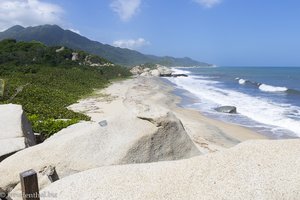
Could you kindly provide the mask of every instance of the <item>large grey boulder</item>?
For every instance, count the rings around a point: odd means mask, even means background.
[[[140,66],[136,66],[134,67],[129,71],[134,75],[139,75],[144,72],[142,67]]]
[[[5,104],[0,106],[0,158],[0,162],[6,158],[14,153],[23,149],[29,146],[35,145],[35,138],[31,128],[31,126],[21,106],[13,104]]]
[[[161,76],[160,75],[160,74],[159,70],[155,69],[153,70],[151,70],[151,75],[157,77]]]
[[[237,108],[234,106],[222,106],[215,109],[215,110],[219,112],[225,113],[236,114],[237,112]]]
[[[272,199],[277,200],[281,199],[300,200],[300,175],[299,171],[300,167],[300,139],[296,140],[281,140],[273,141],[263,140],[249,141],[238,145],[231,149],[183,160],[134,165],[130,165],[103,167],[79,173],[56,182],[40,192],[44,193],[48,193],[56,194],[57,200],[71,200],[75,199],[88,200],[93,199],[102,200],[111,199],[134,200],[146,199],[157,200],[165,199],[174,200],[196,200],[200,199],[209,200],[229,200]],[[54,199],[49,197],[43,199]]]
[[[188,75],[186,74],[172,74],[172,77],[188,77]]]
[[[173,76],[172,75],[172,70],[170,68],[163,66],[158,65],[157,68],[157,70],[160,72],[160,76],[165,77]]]
[[[42,173],[44,169],[50,166],[55,168],[59,179],[79,172],[98,167],[112,165],[135,163],[141,163],[188,158],[201,154],[187,134],[180,121],[171,113],[159,118],[148,118],[132,116],[128,118],[128,113],[106,119],[106,125],[102,126],[95,122],[84,122],[76,124],[64,129],[48,139],[43,143],[19,152],[0,163],[0,174],[6,174],[0,180],[0,189],[8,191],[14,188],[14,193],[21,190],[19,186],[15,187],[19,182],[18,173],[30,169],[34,169],[38,174],[40,187],[42,188],[50,183],[49,179]],[[20,165],[20,160],[27,160]]]
[[[150,70],[150,68],[145,68],[144,67],[143,72],[149,72]]]
[[[149,72],[144,72],[140,74],[140,76],[147,77],[151,76],[151,73]]]
[[[122,163],[142,163],[162,161],[169,160],[176,160],[185,158],[189,158],[200,154],[199,150],[196,147],[185,130],[180,120],[172,113],[168,113],[167,115],[157,119],[147,118],[140,117],[142,119],[148,121],[157,127],[156,131],[152,134],[148,134],[140,138],[138,142],[133,145],[128,151],[126,155],[123,159],[125,161]]]

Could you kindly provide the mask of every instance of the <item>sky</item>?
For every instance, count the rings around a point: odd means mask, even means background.
[[[57,24],[64,28],[69,29],[91,39],[110,45],[137,50],[143,53],[161,56],[190,57],[194,59],[222,66],[300,66],[300,0],[294,0],[87,0],[0,0],[0,30],[4,30],[14,25],[18,24],[26,27],[45,24]]]

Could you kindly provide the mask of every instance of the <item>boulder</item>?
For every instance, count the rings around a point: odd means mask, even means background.
[[[172,72],[170,73],[164,73],[160,74],[160,77],[176,77],[174,78],[179,77],[188,77],[188,75],[184,74],[173,74]]]
[[[170,199],[174,200],[191,199],[219,200],[266,199],[300,199],[300,174],[298,169],[300,169],[300,140],[260,140],[244,142],[230,149],[218,152],[183,160],[134,165],[130,165],[103,167],[87,171],[73,175],[58,181],[41,190],[41,193],[49,193],[56,194],[58,200],[70,200],[77,199],[86,200],[95,199],[99,200],[114,199],[132,200],[149,199],[153,200]],[[49,197],[45,199],[54,199]]]
[[[176,160],[185,158],[189,158],[201,154],[197,148],[193,143],[189,136],[186,132],[180,120],[172,113],[169,113],[165,116],[156,119],[139,117],[143,120],[147,121],[151,123],[157,127],[156,131],[152,134],[147,134],[142,137],[130,148],[125,156],[122,160],[121,164],[134,163],[144,163],[161,161],[170,160]]]
[[[152,75],[151,74],[150,72],[142,72],[144,73],[140,74],[140,76],[148,77]]]
[[[29,146],[32,146],[36,144],[34,135],[30,124],[27,118],[20,105],[10,104],[0,105],[0,158],[0,162],[9,156]]]
[[[143,72],[149,72],[150,70],[150,68],[145,68],[144,67]]]
[[[172,77],[188,77],[188,75],[184,74],[172,74]]]
[[[157,118],[138,118],[134,116],[128,118],[128,113],[106,119],[105,126],[100,126],[105,122],[84,122],[73,125],[59,132],[48,139],[43,143],[19,152],[0,163],[0,174],[6,174],[0,180],[0,188],[8,192],[19,183],[18,173],[30,169],[34,169],[38,174],[41,189],[52,182],[40,172],[44,169],[50,166],[56,170],[57,175],[60,179],[73,174],[90,169],[103,166],[133,163],[142,163],[187,158],[201,154],[186,132],[181,123],[171,112],[165,116]],[[27,160],[20,165],[20,160]],[[13,190],[17,192],[19,187]]]
[[[134,67],[129,71],[134,75],[138,75],[142,73],[143,73],[143,68],[140,66],[136,66]]]
[[[158,66],[157,69],[160,73],[160,74],[163,78],[165,75],[165,77],[173,75],[172,74],[172,70],[170,68],[163,66]]]
[[[215,109],[215,110],[219,112],[225,113],[236,114],[237,112],[237,108],[234,106],[222,106]]]
[[[152,70],[150,71],[152,72],[150,72],[152,76],[159,77],[160,76],[160,72],[156,69]]]
[[[79,58],[78,53],[74,52],[72,54],[72,61],[77,61]]]

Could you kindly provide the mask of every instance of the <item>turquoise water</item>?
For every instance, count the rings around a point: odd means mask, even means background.
[[[196,109],[207,115],[229,122],[242,125],[253,129],[272,138],[287,138],[300,137],[300,68],[294,67],[217,67],[215,68],[173,68],[178,73],[187,73],[189,77],[168,78],[168,80],[175,84],[177,88],[188,92],[190,98],[194,98],[192,102],[185,103],[184,106]],[[229,105],[236,106],[238,110],[238,115],[234,115],[219,113],[215,111],[215,107]],[[188,98],[184,94],[183,98]]]

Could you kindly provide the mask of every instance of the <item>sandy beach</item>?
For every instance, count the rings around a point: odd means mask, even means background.
[[[299,140],[270,140],[250,130],[234,125],[207,118],[195,111],[179,107],[180,98],[172,94],[173,88],[158,78],[137,77],[132,79],[114,83],[103,91],[95,91],[94,97],[83,100],[70,107],[75,110],[83,112],[92,117],[93,121],[98,122],[106,119],[110,125],[115,119],[116,115],[121,116],[119,123],[128,123],[129,128],[124,129],[124,134],[134,130],[130,122],[133,117],[148,122],[141,126],[142,121],[137,120],[135,126],[140,126],[140,135],[143,130],[143,126],[147,126],[151,123],[160,126],[158,118],[172,112],[180,121],[189,136],[202,154],[191,154],[192,150],[177,151],[183,147],[174,148],[166,154],[180,154],[184,152],[185,156],[180,158],[173,156],[170,160],[168,156],[161,160],[154,159],[141,162],[137,165],[135,162],[137,158],[147,155],[153,156],[151,151],[141,151],[137,150],[148,144],[140,141],[131,153],[134,161],[124,165],[106,166],[80,172],[62,179],[43,189],[42,193],[54,194],[59,199],[69,200],[78,198],[83,199],[173,199],[224,199],[228,200],[257,199],[300,199],[299,189],[300,177],[296,169],[300,168],[299,152]],[[170,138],[163,136],[156,140],[154,135],[150,141],[154,144],[154,151],[161,153],[153,155],[156,157],[170,147],[164,147],[164,143],[168,143]],[[171,129],[170,135],[178,134]],[[184,144],[188,143],[188,138],[183,139]],[[119,126],[118,122],[113,124]],[[172,143],[178,141],[173,139]]]
[[[60,131],[41,144],[23,150],[6,159],[0,163],[0,174],[7,174],[4,178],[0,180],[0,187],[16,199],[21,199],[21,188],[18,173],[33,168],[37,173],[41,194],[53,194],[58,199],[95,199],[243,199],[297,199],[300,195],[298,188],[300,181],[299,173],[295,169],[299,169],[300,165],[299,154],[299,140],[270,140],[259,134],[243,127],[207,118],[195,110],[185,109],[178,106],[181,99],[173,94],[174,88],[160,78],[139,76],[130,79],[114,82],[103,90],[95,90],[93,94],[70,106],[69,109],[86,114],[91,117],[91,122],[80,122]],[[48,177],[55,171],[59,180],[53,182]],[[21,160],[27,160],[22,165],[18,164]]]
[[[147,117],[157,117],[162,116],[169,112],[174,113],[178,119],[182,122],[185,129],[193,141],[195,143],[202,153],[211,152],[231,147],[241,142],[252,139],[267,139],[266,137],[246,128],[236,125],[227,123],[206,117],[196,110],[187,109],[179,106],[181,99],[173,93],[174,89],[172,85],[167,83],[160,78],[154,77],[142,77],[141,76],[127,80],[115,82],[104,90],[97,90],[88,98],[82,100],[78,103],[70,106],[70,109],[78,112],[82,112],[91,117],[93,121],[97,122],[117,116],[127,112],[127,116],[133,115],[137,116],[142,115],[150,115]]]

